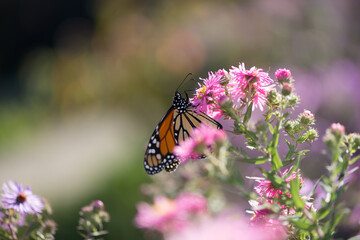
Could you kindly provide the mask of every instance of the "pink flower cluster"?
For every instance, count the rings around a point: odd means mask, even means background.
[[[220,110],[219,103],[220,98],[225,95],[225,90],[222,85],[222,83],[227,75],[227,72],[224,70],[219,70],[215,73],[211,72],[208,73],[208,78],[203,79],[203,84],[198,83],[200,87],[196,91],[195,97],[190,100],[195,107],[197,111],[201,111],[206,113],[210,116],[216,119],[220,118],[222,115],[222,111]]]
[[[238,107],[243,104],[242,99],[246,99],[254,102],[254,108],[259,107],[261,111],[266,102],[266,96],[268,92],[274,88],[274,81],[269,77],[268,73],[264,72],[260,69],[253,67],[249,70],[246,70],[244,63],[240,63],[239,67],[232,67],[229,73],[231,77],[229,85],[229,91],[232,98],[234,102]]]
[[[277,189],[276,188],[271,182],[270,180],[258,180],[259,183],[257,187],[255,187],[255,191],[258,193],[261,198],[278,198],[283,194],[281,190]],[[286,178],[286,182],[289,183],[291,182],[289,181],[295,180],[297,176],[297,171],[293,171],[290,176]],[[280,175],[283,177],[284,177],[288,174],[291,169],[287,169]],[[305,182],[304,181],[300,174],[299,175],[298,177],[301,185]]]
[[[202,79],[203,81],[199,86],[194,97],[190,100],[197,111],[201,111],[212,117],[218,119],[224,114],[220,108],[221,100],[227,95],[237,107],[241,107],[244,103],[243,100],[254,103],[253,108],[257,107],[262,110],[266,102],[266,96],[268,92],[274,88],[274,81],[269,77],[268,73],[253,66],[250,70],[245,69],[244,63],[240,63],[238,67],[233,67],[228,71],[221,69],[214,73],[209,71],[208,78]]]
[[[280,204],[275,201],[276,198],[280,198],[284,193],[279,189],[278,189],[268,180],[258,180],[259,184],[255,187],[255,191],[259,194],[259,201],[251,200],[249,202],[253,209],[254,209],[252,219],[251,217],[251,222],[256,223],[279,224],[279,223],[276,219],[272,219],[267,217],[274,212],[264,206],[265,202],[270,204],[275,203],[282,209],[280,214],[284,216],[294,215],[296,213],[295,209],[289,207],[285,205]],[[304,180],[298,171],[294,171],[284,180],[288,183],[294,180],[298,177],[301,186],[302,184],[303,186]],[[305,196],[301,197],[305,202],[306,208],[311,209],[315,211],[313,208],[313,204],[309,202],[309,199]],[[281,176],[284,177],[288,174],[291,168],[282,172]],[[291,198],[291,193],[286,193],[287,197]]]
[[[190,225],[181,232],[175,232],[166,237],[166,240],[216,240],[220,239],[231,240],[243,239],[260,240],[279,240],[286,239],[286,233],[282,227],[278,228],[262,226],[263,225],[251,226],[242,217],[235,215],[221,215],[215,218],[204,218],[200,221]]]
[[[196,159],[202,156],[205,149],[206,148],[210,150],[214,148],[216,144],[225,141],[226,137],[226,133],[222,129],[218,129],[210,127],[205,124],[201,124],[199,127],[194,129],[191,136],[184,141],[180,142],[179,145],[174,147],[174,153],[180,160],[183,163],[190,159]]]
[[[137,209],[138,211],[135,220],[137,227],[142,228],[153,229],[163,233],[182,230],[189,222],[193,217],[207,213],[207,200],[203,196],[195,194],[187,193],[183,193],[175,199],[170,199],[163,196],[159,196],[155,197],[153,206],[146,203],[142,203],[138,204]]]

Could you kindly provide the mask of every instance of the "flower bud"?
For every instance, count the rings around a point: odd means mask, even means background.
[[[283,85],[282,90],[282,94],[283,96],[287,96],[291,94],[293,90],[293,85],[289,83],[286,83],[286,81]]]
[[[91,205],[93,206],[94,210],[103,210],[104,208],[104,203],[100,200],[94,200]]]
[[[284,126],[284,129],[288,134],[293,135],[295,133],[294,130],[294,122],[290,120],[289,122],[288,120]]]
[[[311,111],[305,109],[304,108],[303,113],[299,114],[298,121],[304,126],[308,126],[313,125],[315,124],[315,120],[314,115]]]
[[[270,105],[274,105],[276,106],[280,104],[280,97],[278,93],[277,94],[276,90],[271,90],[267,95],[266,97],[268,101],[268,102]]]
[[[55,234],[57,229],[57,225],[55,221],[49,219],[45,221],[41,227],[40,230],[43,234],[49,234],[53,235]]]
[[[222,69],[221,69],[217,71],[216,74],[217,75],[221,76],[221,78],[220,85],[225,86],[228,84],[231,78],[229,75],[229,74],[226,70]]]
[[[323,140],[327,145],[329,148],[330,149],[334,149],[338,146],[342,144],[343,144],[343,140],[345,135],[345,127],[339,123],[332,123],[330,128],[327,129],[324,137]]]
[[[290,70],[283,68],[284,69],[280,69],[276,70],[275,75],[275,76],[279,82],[281,84],[286,83],[290,83],[291,81],[291,74]]]
[[[288,96],[288,101],[290,105],[293,105],[298,103],[300,99],[299,96],[296,95],[296,94],[292,94]]]
[[[309,128],[308,132],[307,133],[307,137],[308,135],[307,140],[311,142],[312,142],[316,140],[317,140],[318,136],[318,134],[317,130],[313,128]]]
[[[219,103],[221,109],[223,110],[227,110],[231,108],[232,108],[233,104],[230,98],[226,95],[222,95],[219,99],[218,103]]]
[[[345,133],[345,127],[339,123],[332,123],[330,129],[333,134],[340,135],[344,135]]]
[[[352,153],[355,153],[360,147],[360,134],[356,133],[352,133],[348,135],[349,148]]]

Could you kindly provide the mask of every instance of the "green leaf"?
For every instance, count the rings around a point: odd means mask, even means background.
[[[299,137],[296,142],[299,144],[301,144],[305,142],[307,138],[307,137],[308,136],[304,135],[300,137]]]
[[[255,142],[259,139],[258,138],[255,133],[251,131],[247,131],[245,134],[245,137],[249,140]]]
[[[290,191],[292,196],[293,202],[294,200],[295,205],[298,209],[302,209],[306,206],[305,205],[304,201],[300,198],[299,191],[299,180],[297,176],[296,180],[294,180],[290,181]]]
[[[289,148],[289,150],[285,158],[286,160],[290,160],[290,159],[294,153],[295,151],[295,149],[293,145],[292,144],[291,145],[289,141],[285,139],[285,141],[287,144]]]
[[[281,167],[283,166],[282,162],[279,155],[276,147],[272,147],[270,150],[272,166],[273,170],[277,170]]]
[[[324,206],[326,207],[323,207],[318,210],[316,215],[318,216],[316,217],[319,221],[320,220],[326,217],[330,212],[331,208],[328,207],[328,206]]]
[[[336,227],[344,215],[345,214],[347,214],[351,211],[348,209],[343,209],[338,213],[337,214],[331,227],[331,230],[334,231]]]
[[[269,160],[268,156],[263,156],[259,157],[251,158],[238,159],[243,162],[255,164],[256,165],[265,163],[269,161]]]
[[[243,155],[244,156],[247,158],[248,158],[248,155],[246,151],[242,148],[240,148],[240,151]]]
[[[294,152],[295,155],[306,155],[304,154],[308,152],[311,150],[306,149],[304,150]]]
[[[251,103],[248,107],[244,117],[243,123],[246,124],[247,124],[251,117],[253,105],[253,102],[251,102]]]
[[[326,183],[322,182],[320,182],[320,184],[323,189],[326,193],[331,193],[332,190],[330,185]],[[325,181],[325,178],[324,179]]]
[[[349,161],[349,165],[351,165],[357,161],[359,158],[360,160],[360,155],[359,155],[355,157]]]
[[[274,187],[281,188],[282,184],[283,184],[284,180],[283,178],[279,176],[274,174],[274,172],[270,172],[267,177],[272,183],[273,184],[276,186]]]
[[[308,220],[307,219],[303,220],[301,219],[295,220],[291,219],[290,222],[298,228],[301,229],[310,231],[313,227],[313,223],[312,223]]]
[[[272,145],[273,147],[277,147],[279,139],[279,134],[278,127],[276,127],[274,135],[273,134]]]
[[[268,124],[270,132],[272,133],[270,134],[274,134],[274,130],[271,124]]]

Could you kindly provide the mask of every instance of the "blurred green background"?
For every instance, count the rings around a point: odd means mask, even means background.
[[[142,168],[145,145],[155,126],[170,105],[174,91],[186,74],[192,71],[194,78],[207,77],[207,72],[238,65],[241,60],[249,68],[254,65],[273,74],[278,67],[290,68],[296,81],[295,88],[303,100],[298,112],[305,108],[315,112],[317,119],[317,127],[322,135],[331,122],[342,122],[349,132],[360,131],[360,111],[359,106],[360,72],[359,68],[360,44],[360,2],[356,0],[337,0],[209,1],[175,1],[59,0],[0,0],[0,182],[12,179],[31,186],[35,192],[47,198],[54,208],[54,218],[59,223],[56,239],[81,239],[75,234],[79,208],[95,199],[102,199],[111,216],[111,222],[106,226],[110,232],[106,239],[142,239],[144,235],[133,226],[133,217],[136,212],[136,203],[142,199],[139,188],[140,184],[151,181]],[[320,156],[304,165],[305,176],[312,178],[325,169]],[[320,143],[314,145],[313,149],[319,152],[324,146]],[[354,188],[354,203],[359,199],[355,193],[360,188],[357,184]]]

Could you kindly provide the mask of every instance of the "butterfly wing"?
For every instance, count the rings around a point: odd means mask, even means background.
[[[222,129],[222,125],[218,122],[201,111],[197,112],[193,110],[193,107],[189,107],[182,113],[178,113],[176,109],[174,115],[175,116],[174,121],[174,134],[177,145],[179,141],[183,141],[189,137],[192,133],[193,129],[199,127],[202,123],[215,128]]]
[[[171,107],[161,120],[155,129],[151,137],[146,150],[144,160],[144,166],[147,173],[151,175],[158,173],[164,169],[169,172],[174,171],[179,164],[179,161],[175,159],[175,157],[173,154],[173,149],[177,143],[177,142],[174,136],[174,123],[173,125],[175,108]]]
[[[215,128],[222,128],[221,124],[204,113],[202,112],[197,112],[193,111],[193,106],[186,100],[181,98],[181,95],[176,95],[173,105],[163,117],[153,133],[147,146],[144,159],[144,166],[147,173],[151,175],[158,173],[164,169],[168,172],[175,171],[180,162],[173,153],[174,147],[180,143],[178,142],[184,140],[191,136],[193,129],[199,126],[203,123]]]

